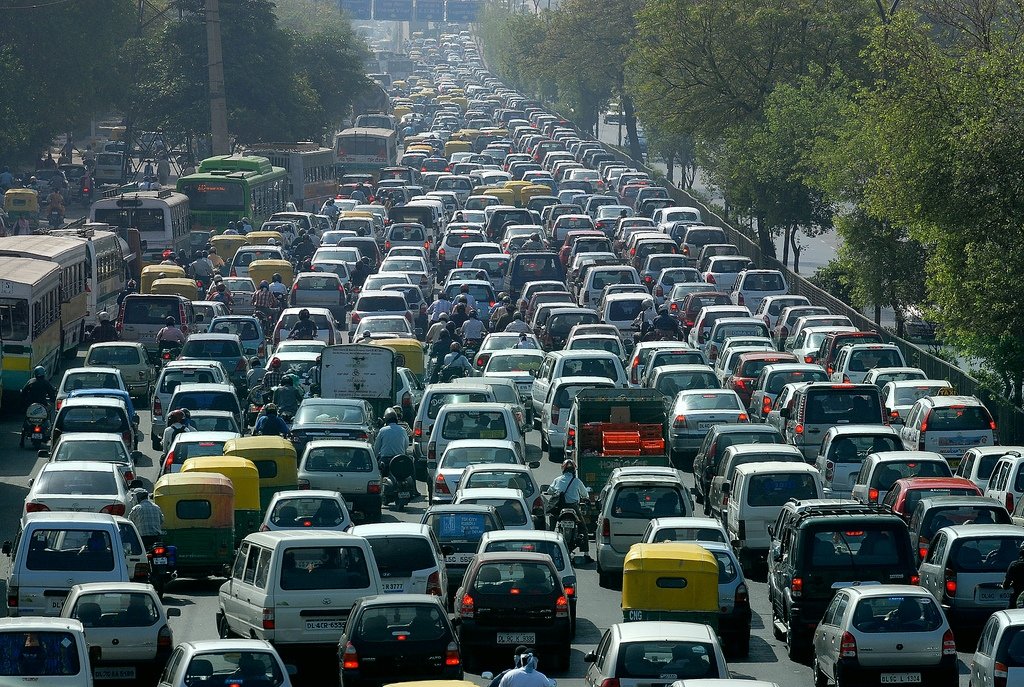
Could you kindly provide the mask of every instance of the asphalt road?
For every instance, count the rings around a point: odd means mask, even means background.
[[[809,666],[790,662],[783,643],[774,639],[770,625],[771,615],[763,576],[756,574],[747,580],[754,615],[749,657],[742,660],[732,660],[729,665],[734,676],[773,681],[784,687],[809,687],[813,681]],[[578,633],[573,648],[571,669],[566,672],[550,672],[549,677],[557,678],[560,687],[583,687],[586,668],[583,658],[585,653],[595,648],[604,630],[621,619],[620,592],[599,587],[594,564],[582,565],[582,559],[577,558],[579,606]],[[0,425],[0,541],[13,540],[31,478],[41,461],[32,450],[17,448],[21,413],[12,406],[5,409]],[[188,580],[174,582],[165,597],[165,604],[181,608],[182,616],[170,619],[175,641],[217,638],[214,617],[217,610],[216,595],[222,580],[212,579],[203,582]],[[294,685],[303,686],[333,684],[337,674],[333,656],[304,656],[287,658],[299,669]],[[425,500],[409,504],[404,513],[384,512],[384,521],[417,521],[426,507]],[[140,447],[151,459],[140,465],[140,477],[154,481],[157,471],[154,453],[146,440]],[[547,484],[557,476],[558,466],[545,459],[536,473],[538,483]],[[8,558],[0,555],[0,599],[6,599],[6,580],[10,567]],[[967,685],[967,668],[972,654],[961,653],[961,686]],[[143,434],[149,437],[149,411],[140,409]],[[541,672],[545,670],[544,647],[537,647]],[[539,445],[539,433],[533,430],[529,436],[530,444]],[[471,676],[479,684],[484,682],[476,676]],[[6,615],[6,607],[0,609],[0,615]]]

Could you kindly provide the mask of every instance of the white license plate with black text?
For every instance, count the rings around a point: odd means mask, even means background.
[[[136,667],[126,666],[124,667],[97,667],[93,669],[93,678],[96,680],[132,680],[136,679]]]
[[[499,644],[506,644],[519,645],[517,644],[530,645],[536,642],[536,634],[531,632],[520,632],[518,633],[497,633],[496,642]]]
[[[305,620],[305,630],[309,632],[315,632],[334,631],[343,632],[345,625],[345,620],[341,619],[326,619],[322,620]]]
[[[922,679],[921,673],[907,672],[909,673],[881,673],[880,680],[880,684],[917,684],[921,683]]]

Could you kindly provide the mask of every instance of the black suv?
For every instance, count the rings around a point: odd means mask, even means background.
[[[553,663],[563,670],[569,669],[571,648],[570,604],[556,569],[549,555],[538,553],[514,552],[490,552],[476,555],[469,567],[456,596],[454,609],[466,669],[475,672],[482,658],[486,662],[507,660],[502,650],[519,645],[543,647],[554,652]]]
[[[705,503],[711,484],[717,472],[726,449],[731,446],[741,444],[784,444],[785,440],[776,428],[770,425],[754,423],[756,424],[727,424],[713,426],[704,439],[696,455],[692,466],[695,482],[694,495],[698,502]],[[705,513],[710,513],[710,506],[705,504]]]
[[[800,508],[788,519],[780,518],[770,532],[777,543],[772,545],[769,586],[776,638],[786,638],[789,655],[793,660],[800,660],[808,654],[815,629],[837,589],[862,583],[915,584],[918,578],[907,525],[900,517],[873,505],[838,503],[822,503]]]
[[[353,606],[338,645],[339,682],[347,687],[368,687],[408,680],[461,680],[463,676],[462,661],[456,636],[445,609],[437,596],[414,594],[388,595],[362,597]]]

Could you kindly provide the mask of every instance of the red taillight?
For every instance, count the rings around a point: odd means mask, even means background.
[[[857,644],[853,635],[848,632],[844,632],[841,639],[840,654],[840,658],[857,658]]]
[[[359,659],[357,651],[350,640],[346,645],[342,658],[342,668],[348,670],[357,670],[359,667]]]
[[[152,553],[155,556],[163,556],[166,552],[166,548],[162,546],[158,546],[153,548]]]
[[[125,505],[122,503],[115,503],[113,504],[109,504],[103,508],[102,508],[100,512],[112,515],[119,516],[123,516],[125,513]]]
[[[648,275],[644,277],[644,280],[647,284],[651,284],[653,281],[653,277],[649,275]]]
[[[947,567],[944,572],[944,591],[947,596],[951,597],[955,597],[957,590],[957,575],[955,571]]]
[[[708,273],[706,276],[706,282],[711,284],[715,284],[717,282],[713,273]]]
[[[674,312],[678,311],[678,303],[674,302],[673,301],[670,305],[670,310]]]
[[[36,433],[41,433],[42,431],[42,427],[37,425],[33,427],[33,432]]]
[[[464,263],[462,260],[458,260],[457,262],[457,266],[458,268],[462,268]]]
[[[745,584],[740,584],[736,589],[734,596],[735,605],[749,605],[749,593]]]
[[[686,423],[686,417],[680,414],[675,417],[673,421],[673,426],[678,428],[685,427]]]
[[[791,592],[792,596],[796,597],[802,595],[802,591],[803,581],[801,577],[796,577],[791,580]]]
[[[749,416],[745,413],[740,413],[737,418],[737,422],[740,423],[744,423],[749,421]]]
[[[464,618],[473,618],[475,614],[475,602],[472,596],[466,593],[462,598],[459,610],[459,615]]]
[[[601,682],[600,687],[620,687],[619,679],[615,678],[606,678]]]
[[[48,506],[44,504],[32,501],[26,503],[25,507],[26,513],[39,512],[44,512],[50,510]]]
[[[443,592],[440,582],[440,575],[438,571],[435,571],[430,574],[427,581],[426,592],[428,594],[438,596],[442,596]]]
[[[868,498],[869,502],[874,503],[878,502],[879,496],[879,490],[876,488],[869,488],[868,493]]]
[[[370,481],[367,486],[366,493],[371,494],[381,494],[381,484],[377,481]]]
[[[450,642],[447,648],[445,658],[445,665],[452,667],[457,666],[461,664],[461,660],[458,645],[454,642]]]
[[[990,420],[989,425],[990,423],[990,428],[992,431],[996,431],[997,427],[996,423],[994,420]]]
[[[913,585],[918,585],[920,582],[920,575],[919,575],[915,573],[910,576],[910,584]]]
[[[804,431],[804,426],[801,424],[797,424],[794,428],[794,433],[800,435],[802,435]]]
[[[413,431],[414,437],[422,437],[423,431],[421,422],[418,421],[414,423],[414,429]]]
[[[609,540],[611,535],[610,528],[610,522],[607,518],[602,521],[602,528],[601,535],[604,540]]]
[[[813,356],[807,355],[808,356],[804,356],[805,363],[809,364],[813,364],[814,360]]]
[[[566,438],[566,449],[572,449],[575,444],[576,430],[571,427],[567,429]]]
[[[173,643],[172,634],[170,628],[165,625],[159,630],[157,644],[158,648],[169,650]]]
[[[770,414],[772,407],[772,398],[765,396],[762,399],[762,414],[766,417]]]
[[[271,630],[275,629],[275,610],[272,608],[262,608],[262,628],[266,630]]]
[[[438,474],[435,479],[434,490],[436,493],[441,494],[450,495],[451,493],[442,474]]]
[[[19,591],[18,587],[8,587],[7,594],[7,604],[8,608],[17,608],[19,600]]]
[[[1012,513],[1014,510],[1014,497],[1012,493],[1007,493],[1005,499],[1005,504],[1008,512]]]
[[[135,563],[133,575],[133,581],[138,582],[147,582],[149,575],[150,567],[148,562]]]
[[[172,450],[168,454],[164,462],[164,474],[169,473],[173,464],[174,454]]]
[[[567,596],[564,594],[559,596],[556,601],[555,614],[556,617],[561,617],[565,618],[569,616],[569,608]]]
[[[386,241],[385,244],[385,249],[386,251],[390,251],[391,246],[391,242],[390,241]]]
[[[995,662],[993,672],[994,681],[993,682],[994,687],[1007,687],[1008,671],[1008,667],[1006,664],[999,662]]]
[[[928,545],[929,543],[927,539],[923,537],[919,537],[919,555],[922,560],[926,558],[928,553],[929,547]]]
[[[358,323],[360,321],[361,317],[358,312],[353,311],[351,314],[351,323],[354,324]]]
[[[60,410],[62,406],[63,402],[63,399],[57,399],[56,402],[56,410]]]

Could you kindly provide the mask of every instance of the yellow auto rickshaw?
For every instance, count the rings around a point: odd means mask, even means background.
[[[149,293],[153,294],[168,295],[178,295],[190,300],[201,300],[202,296],[200,293],[198,284],[195,280],[185,277],[174,277],[170,278],[157,279],[152,282]]]
[[[515,195],[513,189],[502,187],[481,187],[473,190],[473,195],[486,195],[495,197],[499,199],[502,205],[508,205],[510,206],[515,204]]]
[[[163,278],[186,278],[186,274],[184,269],[177,265],[166,265],[158,264],[144,267],[141,272],[140,293],[145,294],[151,293],[151,288],[154,281]],[[188,298],[193,301],[194,296]]]
[[[248,264],[249,276],[257,286],[263,280],[271,282],[274,274],[281,274],[282,282],[290,289],[294,278],[293,267],[289,260],[277,259],[266,259],[262,260],[255,260]]]
[[[530,182],[519,180],[511,180],[503,183],[502,188],[512,191],[513,195],[513,202],[515,205],[520,207],[524,205],[521,197],[521,193],[524,188],[535,185]]]
[[[284,235],[280,232],[269,230],[251,231],[243,237],[246,241],[248,245],[269,245],[272,239],[277,246],[285,246]]]
[[[405,367],[412,371],[419,381],[423,381],[425,370],[423,345],[419,340],[408,338],[396,338],[392,339],[382,339],[376,341],[372,344],[393,350],[397,367]]]
[[[201,473],[220,474],[231,480],[234,491],[234,544],[237,549],[245,536],[258,530],[262,521],[262,512],[260,507],[259,474],[255,465],[249,459],[233,456],[205,456],[187,459],[180,470],[182,474],[188,473],[192,474]]]
[[[552,189],[546,185],[538,184],[532,184],[520,189],[520,199],[522,207],[526,207],[532,198],[540,196],[549,196],[553,194]]]
[[[6,190],[4,197],[4,211],[8,215],[12,228],[22,217],[26,220],[32,230],[37,229],[39,224],[39,202],[38,193],[32,189],[20,188]]]
[[[444,156],[450,159],[454,153],[465,152],[472,152],[472,144],[470,141],[458,140],[450,140],[445,144],[444,151]]]
[[[230,440],[224,444],[223,455],[245,458],[253,462],[258,471],[260,484],[260,508],[265,511],[274,495],[280,491],[297,489],[297,455],[294,445],[284,437],[268,436],[250,436]]]
[[[163,543],[176,546],[176,569],[179,576],[192,577],[221,576],[231,567],[234,555],[234,490],[231,480],[219,474],[194,473],[169,473],[161,477],[154,486],[153,499],[164,515]]]
[[[249,243],[247,237],[242,235],[224,235],[212,236],[209,241],[212,247],[216,249],[218,255],[224,260],[225,264],[229,265],[233,259],[235,254],[240,247]]]
[[[621,604],[624,621],[673,620],[708,624],[717,630],[719,618],[719,569],[717,559],[706,549],[694,543],[666,542],[633,544],[624,560]]]

